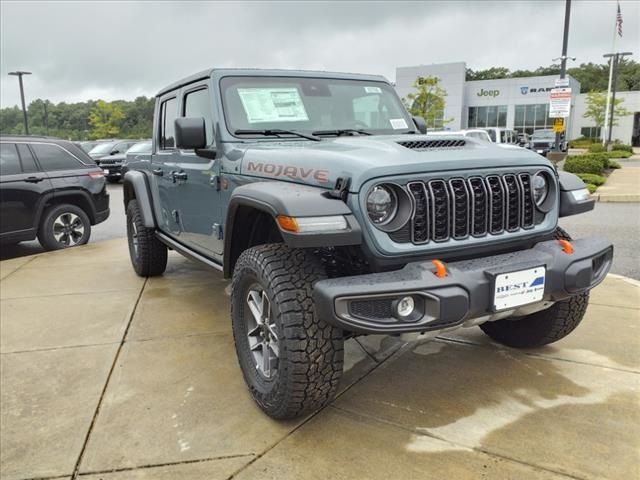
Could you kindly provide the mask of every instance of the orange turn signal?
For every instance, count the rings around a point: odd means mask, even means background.
[[[571,244],[568,240],[561,239],[559,240],[558,241],[561,246],[565,254],[572,254],[574,250],[572,245]]]
[[[432,262],[436,269],[434,273],[437,277],[442,278],[447,276],[447,273],[446,268],[443,262],[439,260],[438,260],[433,259]]]
[[[299,231],[299,227],[295,219],[295,218],[283,215],[276,216],[277,222],[281,229],[286,231],[291,232],[297,233]]]

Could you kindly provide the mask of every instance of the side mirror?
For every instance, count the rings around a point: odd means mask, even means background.
[[[416,127],[420,133],[425,134],[427,133],[427,127],[424,118],[416,116],[412,117],[414,123]]]
[[[175,143],[177,148],[182,149],[203,149],[206,145],[206,138],[205,121],[203,117],[182,117],[175,119]]]
[[[119,150],[114,150],[110,152],[110,155],[114,155],[119,153]]]

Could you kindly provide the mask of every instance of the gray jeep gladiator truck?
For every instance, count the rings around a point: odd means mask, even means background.
[[[168,248],[207,265],[231,279],[231,321],[239,364],[252,397],[268,415],[280,419],[296,417],[322,407],[334,397],[343,369],[343,342],[352,336],[372,334],[419,335],[478,325],[493,340],[515,348],[537,347],[562,339],[580,323],[588,304],[589,290],[601,282],[610,268],[614,247],[601,238],[572,239],[557,226],[559,217],[577,214],[594,208],[583,183],[574,175],[558,171],[546,158],[525,149],[504,149],[472,139],[454,136],[426,137],[424,120],[410,116],[390,83],[380,76],[279,70],[211,69],[181,80],[157,93],[152,153],[133,160],[123,180],[130,257],[136,273],[145,277],[164,273]]]

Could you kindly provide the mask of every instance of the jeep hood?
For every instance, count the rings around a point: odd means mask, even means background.
[[[373,179],[406,174],[418,174],[437,171],[465,171],[482,168],[501,167],[551,166],[550,162],[543,157],[529,150],[517,148],[509,149],[500,148],[492,144],[458,136],[440,136],[436,138],[423,135],[405,135],[363,136],[329,138],[318,142],[302,140],[274,141],[262,141],[249,144],[235,144],[230,158],[241,158],[241,175],[301,183],[332,189],[338,177],[349,177],[351,181],[350,192],[357,192],[365,182]],[[409,148],[400,143],[423,141],[441,141],[445,140],[464,140],[465,146],[418,149]]]

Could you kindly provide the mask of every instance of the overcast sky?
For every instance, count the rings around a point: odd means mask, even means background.
[[[396,66],[462,61],[475,70],[501,65],[513,69],[546,66],[561,53],[564,1],[509,1],[339,2],[282,1],[278,2],[191,2],[117,1],[105,2],[73,1],[17,2],[0,0],[1,72],[0,106],[19,104],[18,81],[6,73],[18,69],[32,71],[33,75],[25,77],[26,101],[44,97],[54,102],[94,99],[132,99],[139,95],[150,96],[167,84],[208,67],[260,67],[311,69],[382,74],[394,82]],[[601,62],[603,53],[611,50],[616,8],[615,0],[573,0],[568,53],[580,62]],[[621,1],[625,35],[617,42],[616,50],[633,50],[636,61],[640,52],[640,1]]]

